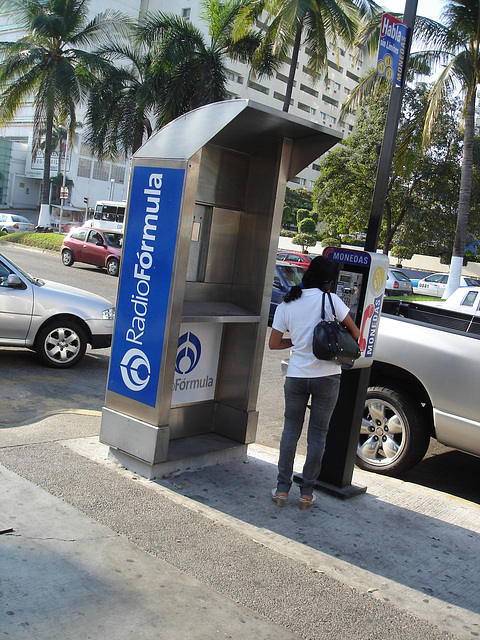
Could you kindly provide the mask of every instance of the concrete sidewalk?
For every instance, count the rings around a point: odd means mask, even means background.
[[[354,483],[367,486],[367,493],[344,502],[318,492],[316,506],[301,512],[293,490],[285,508],[280,510],[268,496],[276,475],[276,451],[251,445],[247,463],[239,462],[178,474],[151,483],[108,460],[108,449],[98,442],[99,414],[57,414],[33,424],[1,431],[1,525],[0,547],[2,551],[0,615],[4,636],[16,640],[124,639],[271,638],[432,640],[479,637],[480,633],[480,583],[477,558],[480,554],[480,506],[395,479],[355,471]]]

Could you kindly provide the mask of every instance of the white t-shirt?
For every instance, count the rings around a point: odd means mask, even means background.
[[[314,328],[321,319],[323,293],[316,287],[302,290],[302,295],[299,299],[287,303],[283,302],[277,307],[272,324],[272,328],[284,333],[288,331],[292,342],[291,354],[287,371],[287,377],[311,378],[333,375],[341,373],[341,366],[335,362],[319,360],[315,357],[312,350],[313,332]],[[337,319],[342,322],[350,311],[343,301],[335,294],[331,293]],[[328,295],[325,299],[325,321],[334,319]]]

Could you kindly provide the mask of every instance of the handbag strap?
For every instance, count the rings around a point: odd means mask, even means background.
[[[322,312],[321,319],[324,320],[325,318],[325,295],[329,295],[328,296],[333,314],[334,320],[338,321],[336,315],[335,308],[333,304],[333,301],[331,297],[330,291],[326,291],[328,292],[323,292],[322,301]]]

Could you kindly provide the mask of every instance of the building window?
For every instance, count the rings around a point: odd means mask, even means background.
[[[83,158],[79,158],[78,166],[77,177],[90,178],[91,169],[92,163],[91,159]]]
[[[327,61],[329,67],[340,72],[343,72],[343,67],[338,66],[336,63],[330,60]]]
[[[189,8],[183,8],[181,11],[181,16],[184,20],[189,21],[191,16],[191,9]]]
[[[310,188],[313,189],[315,185],[315,181],[314,180],[310,180]]]
[[[298,184],[301,186],[305,186],[306,183],[306,179],[305,178],[295,177],[290,180],[290,182],[297,184]]]
[[[109,165],[101,162],[95,161],[94,165],[93,174],[93,179],[104,181],[109,181]]]
[[[279,73],[277,73],[276,76],[277,79],[285,83],[288,83],[288,77],[283,74]],[[296,82],[294,79],[293,86],[296,87]]]
[[[354,126],[352,125],[348,125],[349,132],[352,132],[354,128]]]
[[[240,84],[243,84],[243,76],[233,71],[227,69],[226,74],[226,75],[229,80],[233,82],[236,82]]]
[[[111,179],[114,179],[116,184],[124,184],[125,178],[125,166],[117,165],[112,165],[111,170]]]
[[[356,75],[347,70],[346,72],[346,76],[358,83],[360,82],[360,80],[359,76]]]
[[[314,163],[313,165],[312,163],[312,169],[316,171],[320,171],[320,165]]]
[[[315,97],[318,97],[319,95],[318,91],[317,91],[311,87],[308,86],[303,84],[300,84],[300,90],[309,94]]]
[[[333,86],[334,91],[337,91],[341,89],[341,85],[337,82],[335,82],[334,81]]]
[[[307,113],[312,114],[310,115],[315,115],[316,111],[316,109],[305,104],[300,102],[298,102],[297,107],[298,105],[298,108]]]
[[[255,82],[251,81],[248,82],[248,87],[249,87],[257,91],[266,95],[270,94],[269,93],[269,89]]]
[[[336,124],[336,118],[333,116],[329,116],[329,124],[331,125]]]
[[[322,98],[324,102],[333,106],[337,108],[339,107],[339,101],[332,98],[325,94],[323,94]]]
[[[326,114],[323,112],[319,112],[318,116],[320,120],[325,121],[326,117]]]
[[[83,142],[82,142],[80,146],[80,155],[92,157],[91,149],[89,145]]]

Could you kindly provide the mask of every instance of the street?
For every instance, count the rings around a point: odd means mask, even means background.
[[[109,349],[90,351],[76,368],[60,371],[43,367],[32,351],[3,348],[1,352],[0,366],[3,370],[3,395],[9,399],[0,419],[0,427],[7,428],[27,424],[57,412],[73,410],[100,411],[103,405],[108,372]],[[430,487],[480,504],[479,478],[480,474],[480,459],[447,448],[433,441],[426,457],[417,467],[402,476],[404,481]],[[108,276],[105,271],[85,265],[63,266],[59,254],[44,253],[2,243],[0,251],[34,276],[76,286],[103,296],[112,302],[116,301],[118,278]],[[259,422],[257,434],[257,443],[278,449],[283,421],[283,380],[280,363],[285,354],[265,348],[257,407],[259,411]],[[305,454],[306,442],[303,435],[298,450],[300,454]]]

